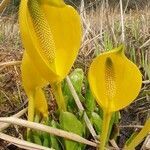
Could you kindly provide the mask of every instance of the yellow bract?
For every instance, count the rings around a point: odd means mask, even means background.
[[[90,67],[89,72],[89,80],[91,89],[98,103],[104,110],[108,110],[109,112],[113,112],[121,109],[125,107],[131,103],[137,96],[140,90],[142,82],[142,76],[138,68],[129,60],[127,58],[124,54],[124,48],[125,47],[121,46],[117,48],[105,53],[101,54],[96,58],[94,60]]]
[[[80,45],[81,39],[81,27],[80,18],[76,11],[72,7],[67,5],[61,0],[53,1],[55,0],[21,0],[19,20],[20,24],[21,35],[24,46],[28,54],[31,59],[31,61],[36,67],[41,76],[45,79],[51,83],[54,83],[62,81],[68,73],[78,53]]]
[[[23,85],[29,100],[28,108],[28,119],[31,121],[33,121],[34,116],[35,112],[36,111],[42,114],[44,118],[48,116],[48,108],[46,99],[42,90],[42,87],[48,84],[47,83],[41,76],[40,76],[35,67],[31,62],[28,56],[25,51],[23,56],[22,65],[21,64],[22,79]]]

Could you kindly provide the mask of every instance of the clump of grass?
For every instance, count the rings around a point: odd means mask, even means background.
[[[88,8],[88,10],[85,8],[81,14],[83,20],[84,32],[85,30],[83,43],[82,45],[80,54],[87,59],[94,57],[96,52],[100,53],[104,51],[105,50],[109,50],[113,47],[122,42],[121,40],[122,32],[122,28],[120,10],[118,7],[112,9],[112,7],[104,3],[103,3],[99,6],[97,6]],[[150,40],[149,42],[150,36],[150,11],[148,7],[144,7],[146,8],[143,10],[129,10],[128,12],[124,12],[124,9],[123,11],[125,34],[125,45],[127,46],[126,53],[127,53],[129,58],[140,67],[144,67],[146,63],[148,63]],[[146,77],[145,75],[145,79],[147,79]]]

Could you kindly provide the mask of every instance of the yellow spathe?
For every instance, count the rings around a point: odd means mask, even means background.
[[[65,4],[62,0],[56,0],[58,1],[50,0],[21,0],[19,20],[20,26],[21,35],[24,46],[28,54],[31,59],[31,61],[35,66],[43,78],[51,83],[51,84],[62,81],[66,76],[71,68],[74,62],[79,50],[81,39],[81,27],[80,18],[76,11],[70,6]]]
[[[125,56],[124,52],[124,48],[125,47],[121,46],[108,52],[103,53],[98,56],[98,57],[94,59],[90,67],[88,76],[90,84],[91,89],[98,103],[104,110],[108,110],[109,112],[113,112],[121,109],[125,107],[131,103],[137,96],[138,95],[141,88],[142,80],[142,76],[139,70],[135,64],[133,63]]]
[[[48,115],[48,110],[47,101],[45,97],[43,90],[42,92],[42,87],[46,86],[48,83],[40,76],[35,67],[31,62],[31,61],[25,51],[24,53],[21,66],[22,80],[23,86],[27,95],[29,100],[28,107],[28,119],[31,121],[33,121],[35,112],[36,110],[39,114],[40,113],[44,116],[42,117],[47,117]]]

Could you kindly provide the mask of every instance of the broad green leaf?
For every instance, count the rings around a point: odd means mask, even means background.
[[[77,93],[81,93],[82,85],[83,85],[84,73],[82,69],[78,68],[74,70],[69,76],[72,83]],[[68,87],[67,83],[65,82],[64,81],[63,90],[65,95],[68,95],[69,93],[69,96],[72,96]]]
[[[39,132],[35,132],[33,133],[34,143],[35,143],[39,145],[42,145],[42,142],[39,134],[37,133]]]
[[[116,112],[114,112],[111,119],[110,124],[109,134],[107,135],[109,135],[109,139],[116,139],[117,135],[118,137],[119,130],[118,125],[120,118],[120,112],[118,111]]]
[[[60,124],[63,130],[64,130],[78,134],[78,135],[82,136],[84,131],[82,123],[76,118],[76,116],[71,113],[67,112],[61,112],[60,119]],[[65,145],[66,150],[77,150],[81,148],[81,144],[79,144],[79,143],[67,140],[64,139]]]
[[[71,73],[69,77],[70,77],[70,81],[71,80],[74,87],[77,93],[81,93],[82,85],[83,85],[84,73],[82,69],[78,68],[76,69]]]

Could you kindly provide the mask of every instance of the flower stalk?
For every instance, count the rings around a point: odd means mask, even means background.
[[[60,111],[66,111],[67,109],[66,110],[66,105],[64,97],[62,92],[61,83],[59,83],[51,85],[52,90],[56,100],[58,107]]]
[[[104,150],[105,149],[105,145],[108,137],[108,133],[110,121],[112,116],[112,113],[110,112],[104,111],[103,114],[104,112],[103,116],[102,131],[100,138],[100,145],[99,150]]]

